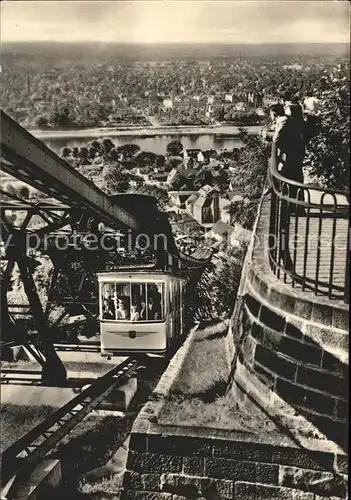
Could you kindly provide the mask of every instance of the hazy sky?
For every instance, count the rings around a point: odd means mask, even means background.
[[[193,0],[119,1],[12,1],[6,0],[1,3],[1,41],[34,41],[38,40],[69,41],[160,42],[208,42],[237,43],[322,42],[327,43],[349,41],[349,1],[268,1],[264,0],[252,1],[213,1]]]

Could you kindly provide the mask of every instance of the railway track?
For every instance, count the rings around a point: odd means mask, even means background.
[[[137,361],[132,359],[128,358],[93,383],[79,394],[18,440],[3,451],[1,455],[1,499],[13,498],[17,489],[26,479],[35,466],[66,435],[110,394],[114,390],[134,374],[137,368]]]
[[[55,342],[54,347],[56,351],[61,351],[90,352],[100,352],[100,341],[95,341],[97,342],[71,343],[56,343]]]

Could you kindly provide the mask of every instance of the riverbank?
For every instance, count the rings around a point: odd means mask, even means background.
[[[60,130],[27,129],[30,133],[39,139],[43,140],[58,139],[74,139],[89,138],[112,137],[130,137],[149,138],[167,135],[167,136],[202,135],[212,135],[222,137],[237,137],[239,134],[239,127],[227,125],[212,125],[208,126],[180,126],[142,127],[100,128]],[[250,133],[256,134],[262,129],[262,125],[251,125],[244,128]]]

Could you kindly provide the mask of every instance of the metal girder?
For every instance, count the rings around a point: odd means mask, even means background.
[[[132,215],[112,202],[106,194],[80,173],[17,123],[1,110],[0,114],[1,122],[1,155],[3,171],[64,203],[84,209],[106,221],[113,227],[121,227],[134,230],[138,229],[137,221]]]

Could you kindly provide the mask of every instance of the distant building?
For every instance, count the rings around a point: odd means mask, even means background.
[[[231,102],[232,104],[233,100],[233,95],[231,94],[225,94],[225,101],[227,102]]]
[[[299,70],[303,69],[303,65],[295,63],[296,64],[289,64],[283,65],[283,69],[288,69]]]
[[[205,159],[203,154],[202,151],[199,151],[198,155],[197,153],[197,160],[199,163],[203,163]]]
[[[238,111],[245,111],[245,109],[246,107],[244,102],[239,102],[235,104],[235,109]]]
[[[240,194],[234,191],[229,191],[224,195],[220,196],[219,201],[220,220],[228,224],[231,224],[231,217],[227,210],[227,209],[232,202],[239,201],[243,200],[243,196]]]
[[[173,107],[173,103],[172,99],[166,98],[168,99],[163,99],[163,105],[164,109],[172,109]]]
[[[173,213],[170,217],[170,224],[174,233],[180,232],[184,233],[189,234],[200,227],[199,223],[192,217],[186,213]]]
[[[205,228],[211,228],[214,223],[218,221],[220,217],[219,204],[219,191],[217,188],[207,185],[206,185],[188,198],[185,203],[186,211],[200,224]]]
[[[186,207],[186,202],[189,198],[191,196],[197,192],[193,190],[188,190],[190,191],[169,191],[170,200],[172,204],[176,207],[180,209],[185,209]]]
[[[230,237],[234,230],[231,226],[227,224],[222,221],[217,221],[213,226],[210,231],[206,232],[206,237],[216,239],[217,241],[224,242],[229,242]]]

